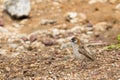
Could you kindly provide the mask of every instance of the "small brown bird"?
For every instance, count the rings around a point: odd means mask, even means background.
[[[94,59],[90,52],[88,51],[87,50],[84,45],[80,40],[79,38],[75,37],[74,36],[71,40],[71,45],[73,49],[73,53],[76,57],[76,58],[80,59],[84,59],[86,57],[91,60],[94,61]]]

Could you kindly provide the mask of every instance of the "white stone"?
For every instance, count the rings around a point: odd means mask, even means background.
[[[108,1],[106,0],[89,0],[89,4],[93,4],[97,2],[99,2],[104,3]]]
[[[120,4],[116,5],[115,9],[118,10],[120,10]]]
[[[88,36],[89,35],[93,34],[93,32],[91,31],[87,31]]]
[[[10,15],[13,16],[17,17],[18,18],[25,16],[28,16],[30,12],[31,8],[30,4],[30,0],[6,0],[5,4],[5,8]]]
[[[55,37],[57,35],[61,33],[60,32],[58,29],[53,29],[52,32]]]
[[[0,54],[2,55],[6,55],[6,50],[0,49]]]
[[[77,13],[75,12],[68,12],[67,15],[70,19],[76,18],[77,17]]]
[[[5,32],[9,32],[6,28],[0,27],[0,32],[7,33]]]

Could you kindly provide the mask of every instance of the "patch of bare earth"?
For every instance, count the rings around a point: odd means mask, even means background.
[[[108,1],[103,3],[99,2],[93,4],[89,4],[89,0],[57,0],[59,1],[53,0],[31,0],[31,2],[32,10],[30,14],[30,18],[22,20],[14,20],[12,19],[6,14],[0,10],[0,18],[4,20],[4,25],[0,30],[0,80],[119,80],[120,78],[120,54],[119,49],[117,50],[107,50],[103,48],[107,45],[93,46],[89,46],[90,51],[96,54],[92,55],[95,57],[95,61],[91,61],[85,58],[83,61],[77,60],[72,53],[72,49],[71,48],[67,48],[62,50],[60,49],[61,45],[70,40],[71,37],[76,35],[77,36],[82,40],[86,42],[100,42],[109,44],[116,43],[117,43],[116,37],[120,32],[119,24],[120,18],[120,11],[115,9],[115,7],[119,4],[119,0],[114,1],[116,2],[111,3],[112,0],[108,0]],[[75,21],[71,22],[68,20],[67,15],[68,12],[74,12],[78,14],[75,19],[73,18]],[[44,24],[42,21],[45,20],[51,20],[54,22],[52,23],[48,23]],[[1,7],[3,4],[3,2],[0,2]]]

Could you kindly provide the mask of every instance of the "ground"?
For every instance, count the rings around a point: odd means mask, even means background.
[[[30,18],[20,20],[16,20],[12,19],[9,15],[7,15],[3,9],[0,10],[0,14],[1,18],[4,23],[3,29],[0,29],[0,38],[1,42],[0,47],[0,79],[3,80],[120,80],[120,54],[119,49],[110,49],[112,50],[105,49],[106,46],[112,44],[117,44],[117,36],[120,32],[119,22],[120,20],[120,8],[116,10],[116,7],[120,2],[119,0],[109,0],[106,2],[97,2],[90,5],[90,0],[57,0],[59,1],[53,0],[31,0],[31,5],[32,9],[30,14]],[[95,57],[95,61],[91,61],[86,58],[83,61],[76,59],[72,53],[72,49],[70,48],[61,49],[61,44],[65,44],[69,41],[72,36],[77,36],[86,43],[91,42],[100,42],[104,45],[97,45],[88,47],[93,54],[92,56]],[[72,19],[68,19],[67,12],[72,12],[77,13],[76,17]],[[51,20],[56,22],[50,23],[44,24],[41,22],[44,20]],[[0,4],[3,6],[3,2],[1,0]],[[71,23],[71,20],[76,21]],[[82,67],[81,65],[82,62]]]

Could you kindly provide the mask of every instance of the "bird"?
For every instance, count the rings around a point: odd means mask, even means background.
[[[74,54],[76,58],[81,59],[83,60],[85,57],[93,61],[94,61],[93,55],[92,57],[90,50],[89,52],[84,45],[84,43],[82,43],[82,41],[77,37],[72,37],[70,41],[71,42],[71,46],[73,50],[73,54]]]

